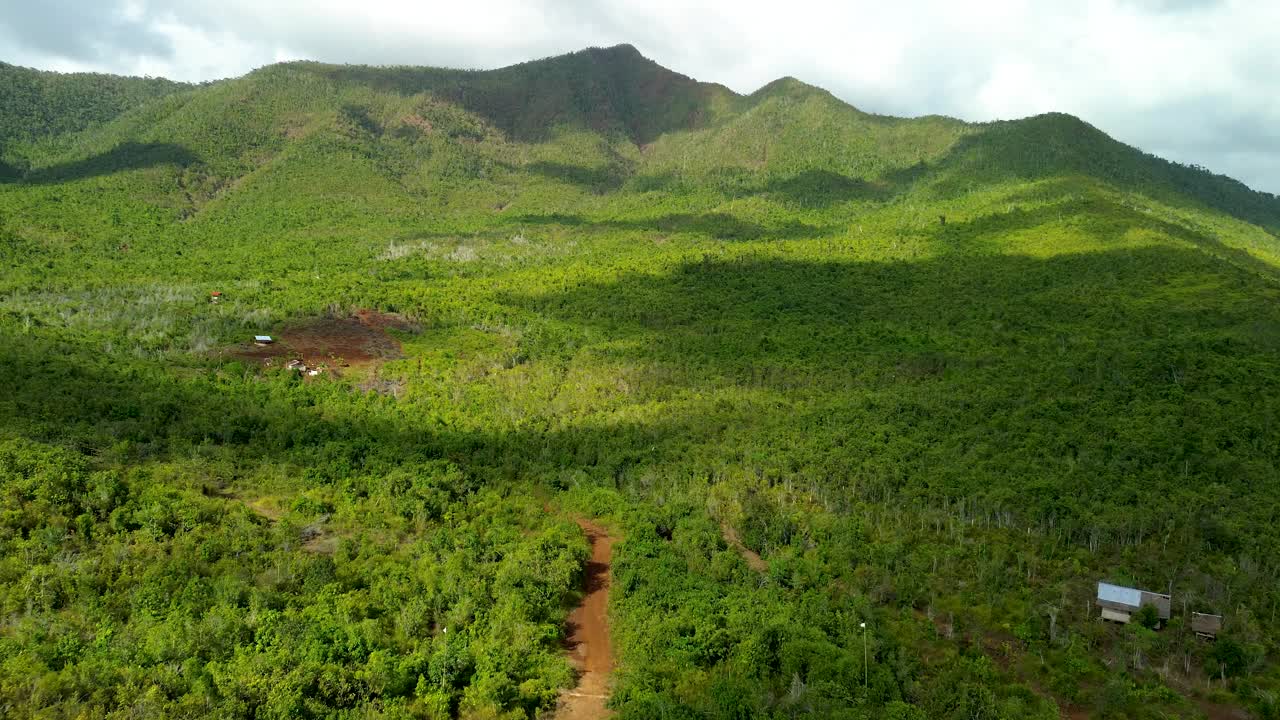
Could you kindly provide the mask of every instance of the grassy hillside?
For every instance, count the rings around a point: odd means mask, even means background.
[[[623,45],[483,72],[289,63],[210,85],[160,93],[87,122],[21,122],[23,166],[0,185],[0,526],[0,704],[14,717],[538,717],[574,682],[560,643],[588,550],[572,515],[600,517],[618,534],[610,602],[617,662],[611,703],[621,718],[1131,718],[1276,717],[1280,538],[1280,200],[1232,181],[1143,154],[1066,115],[978,125],[937,117],[901,119],[869,115],[792,78],[744,96],[667,71]],[[253,334],[314,336],[362,311],[387,312],[397,354],[307,378],[262,362],[244,343]],[[1174,593],[1174,616],[1165,628],[1102,624],[1091,601],[1099,579]],[[1187,627],[1191,611],[1226,615],[1218,642],[1199,642]],[[87,107],[114,102],[106,80],[77,88]],[[735,535],[766,563],[758,572],[726,538]],[[35,99],[12,117],[39,117]]]

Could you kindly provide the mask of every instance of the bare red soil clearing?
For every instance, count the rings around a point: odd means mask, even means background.
[[[609,692],[608,682],[613,664],[607,616],[607,605],[613,540],[602,527],[583,519],[578,519],[577,523],[585,532],[591,545],[592,555],[586,567],[585,589],[587,593],[579,606],[572,611],[568,620],[566,644],[573,664],[580,674],[577,687],[562,694],[554,717],[564,720],[593,720],[610,717],[612,713],[605,706]]]
[[[244,345],[231,351],[232,355],[250,360],[282,362],[286,359],[300,359],[309,367],[325,367],[331,369],[372,364],[385,360],[401,357],[400,343],[386,333],[387,328],[410,330],[410,324],[400,316],[361,310],[354,317],[340,318],[320,318],[282,329],[274,338],[275,342],[266,346]]]

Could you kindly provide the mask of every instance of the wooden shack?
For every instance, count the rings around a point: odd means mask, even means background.
[[[1171,596],[1102,582],[1098,583],[1096,604],[1101,608],[1102,619],[1126,624],[1131,621],[1133,614],[1145,606],[1154,606],[1161,621],[1167,621],[1171,614]]]
[[[1191,616],[1191,627],[1196,636],[1205,639],[1216,639],[1216,636],[1221,632],[1223,624],[1223,616],[1193,612]]]

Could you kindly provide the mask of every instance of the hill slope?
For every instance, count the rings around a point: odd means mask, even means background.
[[[1276,711],[1280,445],[1279,200],[1224,178],[1145,155],[1066,115],[976,125],[939,117],[900,119],[867,114],[790,77],[745,96],[668,71],[623,45],[482,72],[288,63],[196,88],[107,79],[73,88],[92,118],[45,123],[42,97],[19,103],[5,157],[23,159],[0,189],[0,348],[0,552],[0,702],[23,713],[65,715],[536,717],[574,682],[561,643],[589,548],[573,517],[599,517],[617,537],[610,602],[618,667],[611,702],[621,717],[1057,718],[1061,715],[1158,718]],[[1091,600],[1099,579],[1175,592],[1174,617],[1161,629],[1101,624]],[[1224,613],[1227,628],[1215,644],[1195,640],[1190,612]],[[290,351],[324,367],[316,376],[281,369]],[[278,350],[248,347],[253,334],[277,335]],[[379,350],[355,357],[352,336]]]
[[[87,73],[67,74],[37,71],[0,62],[0,164],[12,160],[13,146],[52,136],[80,131],[103,124],[146,102],[193,87],[158,78],[133,78]],[[0,165],[0,179],[11,178],[19,173],[11,164]]]

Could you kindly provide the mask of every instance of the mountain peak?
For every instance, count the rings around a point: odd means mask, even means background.
[[[801,97],[816,93],[826,95],[831,94],[821,88],[804,82],[793,76],[787,75],[774,80],[756,90],[750,97],[760,99],[777,96]]]
[[[545,59],[550,62],[554,62],[579,56],[585,55],[597,61],[624,64],[658,65],[646,57],[635,46],[625,43],[616,45],[604,47],[593,46],[577,52],[559,56],[555,56]]]
[[[606,52],[619,55],[625,55],[644,57],[642,53],[633,45],[629,43],[623,43],[601,48]]]

